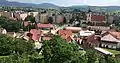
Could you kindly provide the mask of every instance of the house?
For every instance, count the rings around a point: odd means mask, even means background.
[[[7,34],[7,30],[2,28],[0,28],[0,33],[5,34]]]
[[[35,41],[40,41],[40,36],[41,32],[40,29],[31,29],[30,31],[31,37],[30,38]]]
[[[88,43],[86,44],[91,45],[98,46],[98,42],[97,44],[98,41],[96,41],[95,36],[95,32],[94,31],[90,31],[86,30],[87,31],[81,31],[79,32],[79,36],[82,40],[83,45],[84,44]]]
[[[72,31],[68,30],[59,30],[58,33],[59,36],[62,36],[60,37],[68,42],[69,42],[73,40],[72,37]]]
[[[100,46],[102,47],[114,49],[120,48],[120,32],[108,32],[110,31],[107,32],[103,34],[101,34],[101,41]]]
[[[3,29],[2,32],[2,34],[7,34],[7,30],[5,29]]]

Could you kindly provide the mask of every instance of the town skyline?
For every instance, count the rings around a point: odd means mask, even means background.
[[[52,0],[19,0],[21,1],[15,0],[0,0],[0,63],[120,63],[120,11],[119,0],[67,0],[58,0],[60,1]]]

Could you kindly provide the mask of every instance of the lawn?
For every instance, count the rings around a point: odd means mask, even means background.
[[[104,50],[106,50],[114,54],[115,55],[120,54],[120,51],[115,50],[111,49],[104,48]]]
[[[6,58],[10,56],[0,56],[0,60],[2,58]]]

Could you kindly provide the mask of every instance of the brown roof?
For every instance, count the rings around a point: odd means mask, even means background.
[[[58,35],[59,35],[68,42],[71,40],[72,32],[73,31],[67,30],[60,30],[58,31]]]
[[[92,21],[106,21],[105,16],[97,15],[92,15],[91,20]]]

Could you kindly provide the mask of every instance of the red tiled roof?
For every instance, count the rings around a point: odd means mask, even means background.
[[[40,29],[31,29],[30,32],[32,34],[40,34]]]
[[[105,16],[97,15],[92,15],[91,20],[92,21],[106,21]]]
[[[120,32],[110,32],[110,34],[112,34],[115,38],[120,40]]]
[[[33,41],[39,40],[40,36],[40,30],[38,29],[31,29],[30,32],[32,35],[32,40],[35,40]]]
[[[37,27],[40,28],[52,28],[55,27],[51,24],[37,24]]]
[[[68,42],[71,40],[72,32],[73,31],[67,30],[60,30],[58,31],[58,35],[59,35]]]
[[[104,41],[112,42],[117,43],[120,41],[120,32],[115,32],[109,31],[104,34],[102,34],[102,36],[101,40]]]

